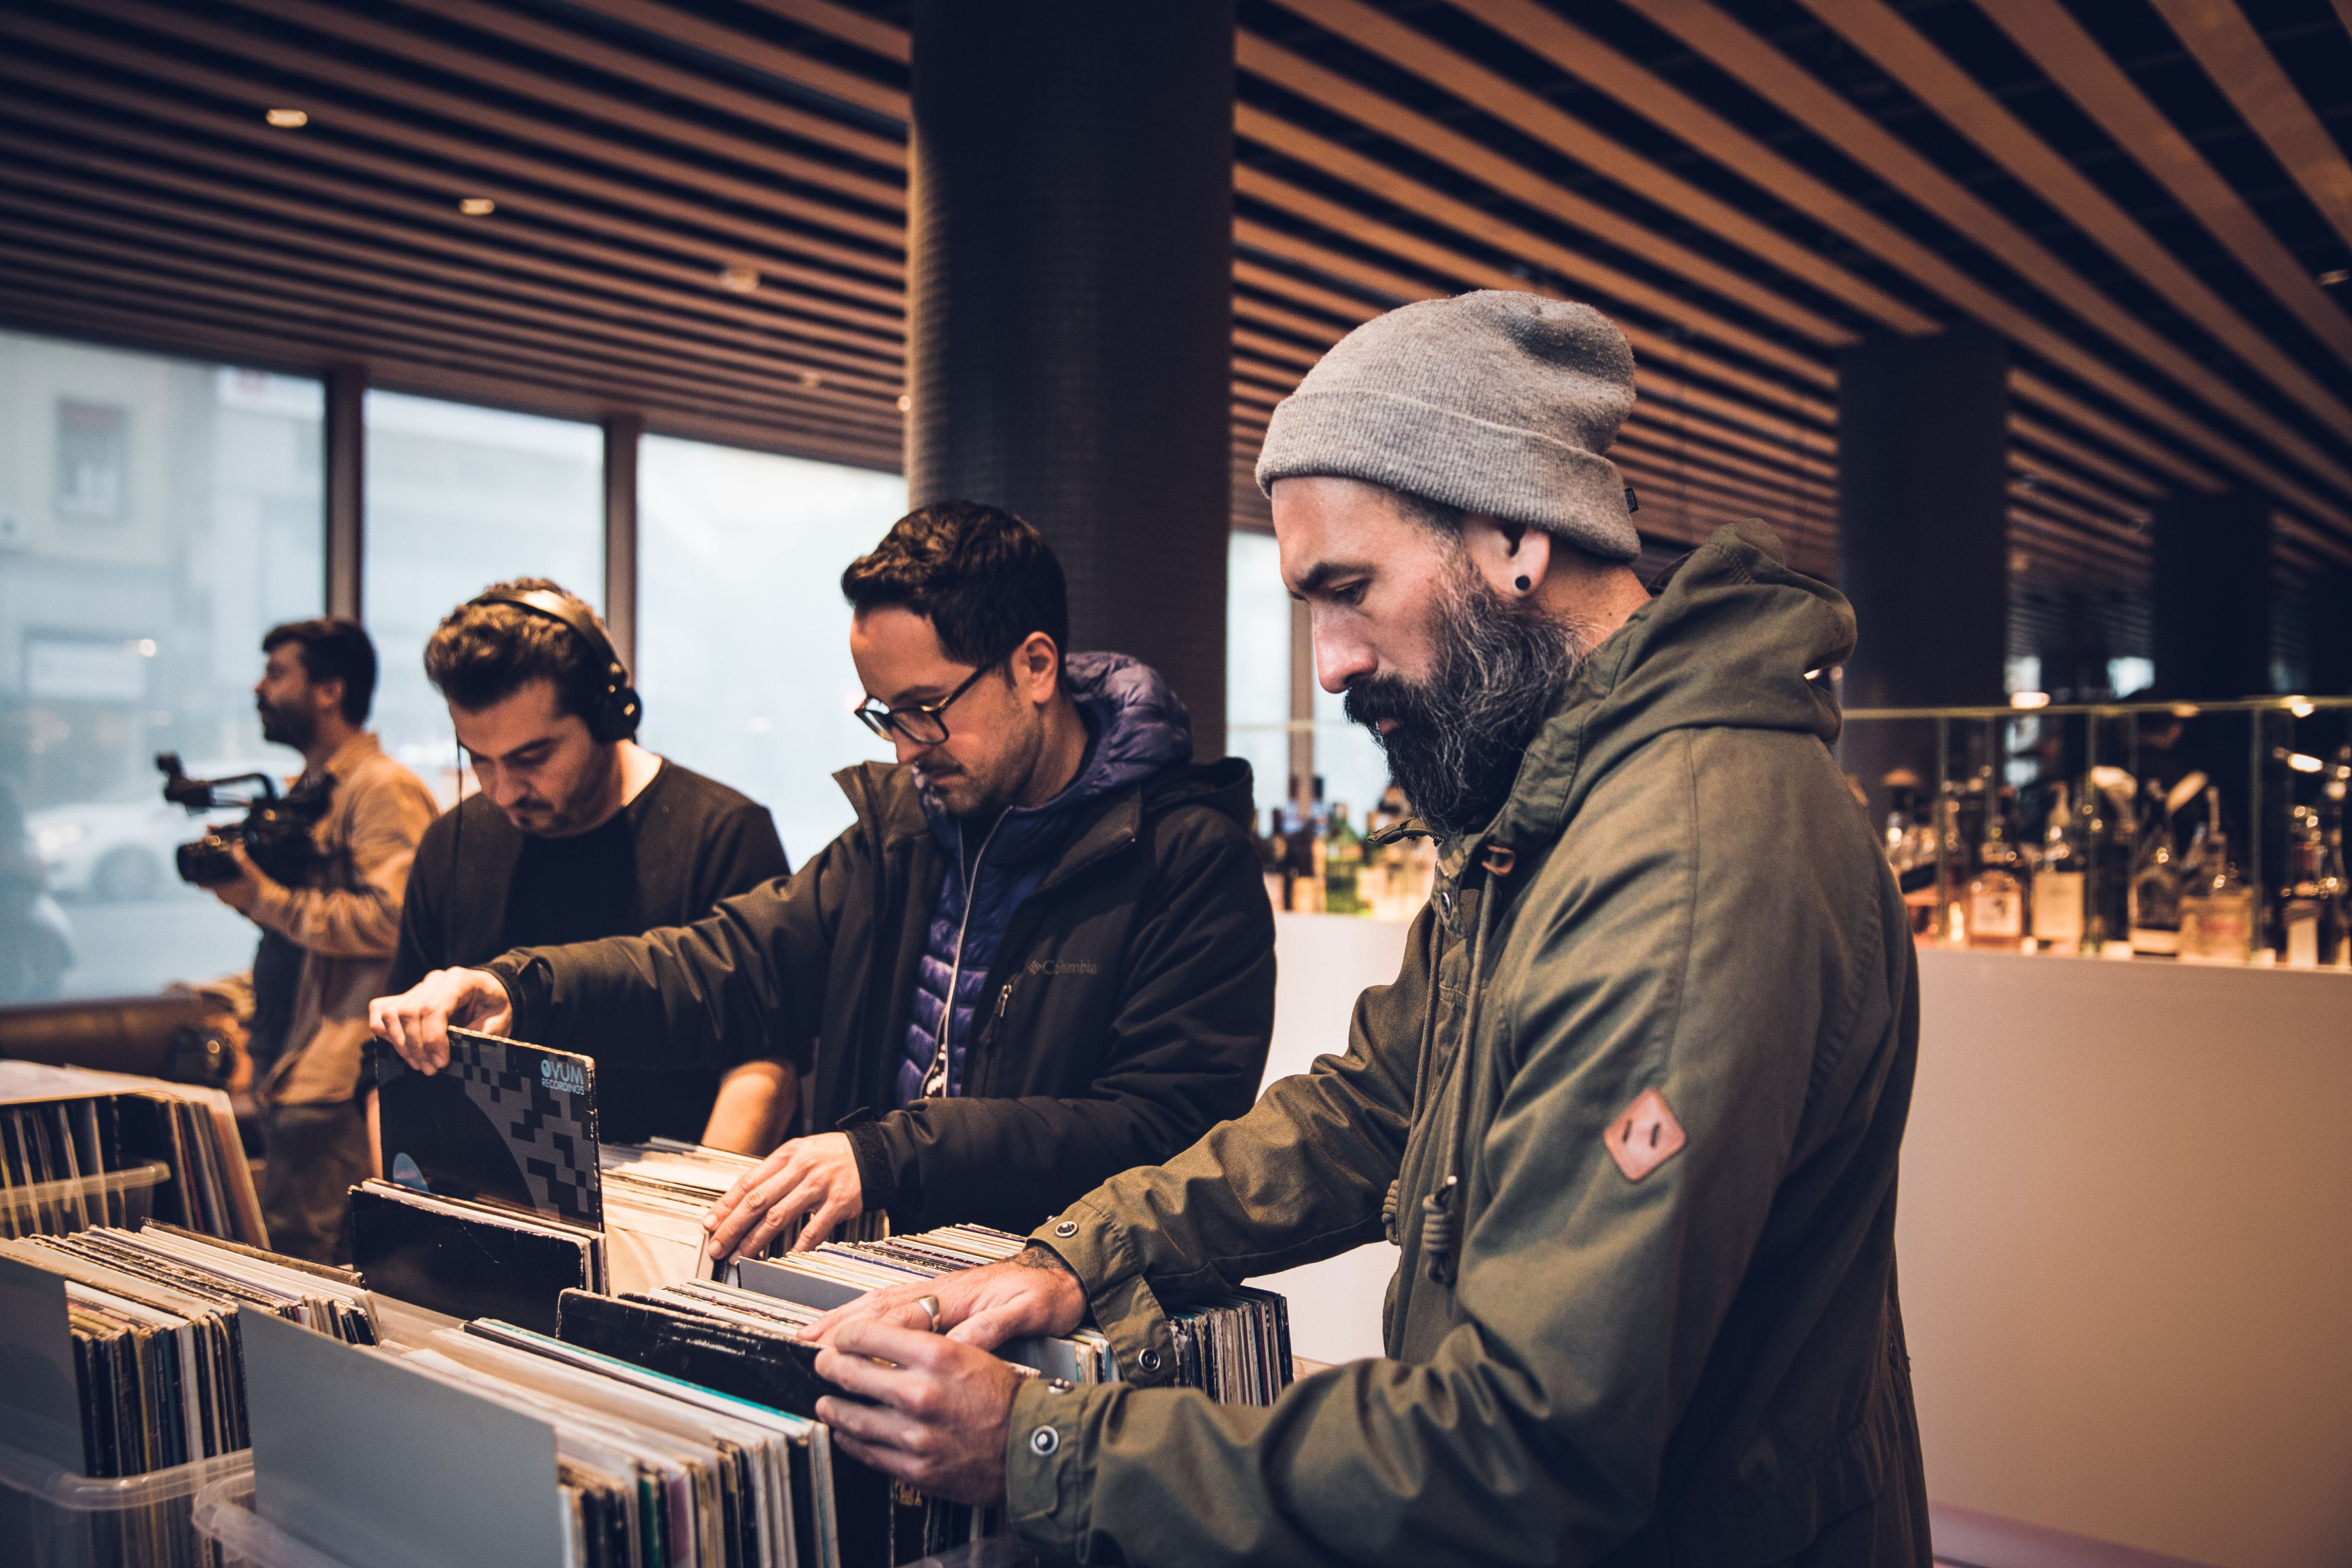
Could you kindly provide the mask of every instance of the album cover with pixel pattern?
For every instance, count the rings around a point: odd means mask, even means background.
[[[452,1027],[449,1063],[435,1074],[417,1072],[389,1050],[378,1053],[379,1112],[385,1176],[395,1184],[438,1196],[495,1205],[599,1230],[603,1224],[593,1059]]]

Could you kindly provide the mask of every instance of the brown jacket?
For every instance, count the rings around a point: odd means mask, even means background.
[[[312,831],[322,859],[313,885],[293,889],[270,882],[247,914],[255,922],[289,938],[306,952],[288,1032],[289,1046],[257,1090],[261,1099],[281,1104],[349,1101],[357,1091],[370,1000],[382,994],[397,943],[403,898],[416,845],[439,810],[434,797],[414,772],[383,755],[375,736],[362,733],[339,749],[324,769],[334,784],[329,810]]]

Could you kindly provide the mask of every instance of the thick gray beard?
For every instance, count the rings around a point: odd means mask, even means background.
[[[1525,753],[1596,643],[1587,629],[1496,593],[1458,553],[1431,620],[1436,666],[1426,683],[1381,676],[1349,687],[1344,706],[1349,718],[1370,727],[1390,763],[1392,779],[1427,824],[1450,837],[1483,827],[1507,798]],[[1385,735],[1376,726],[1382,717],[1398,721]]]

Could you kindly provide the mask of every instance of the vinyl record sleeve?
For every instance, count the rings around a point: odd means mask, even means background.
[[[594,1229],[604,1225],[593,1059],[452,1027],[448,1065],[434,1074],[419,1073],[391,1051],[377,1054],[380,1126],[384,1174],[393,1182],[443,1196],[497,1205]]]
[[[585,1238],[570,1237],[486,1213],[476,1218],[404,1201],[404,1197],[362,1186],[351,1189],[354,1258],[371,1290],[457,1318],[496,1317],[544,1333],[555,1333],[557,1298],[564,1291],[592,1286],[593,1266]]]
[[[814,1374],[817,1346],[656,1306],[569,1291],[560,1298],[558,1339],[804,1418],[814,1419],[814,1402],[822,1393],[856,1398]]]

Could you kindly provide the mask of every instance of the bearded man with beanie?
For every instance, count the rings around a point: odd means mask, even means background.
[[[451,1020],[625,1062],[636,1052],[776,1057],[798,1069],[811,1126],[740,1181],[709,1220],[714,1259],[761,1249],[792,1224],[810,1247],[846,1218],[880,1209],[903,1231],[968,1220],[1021,1229],[1118,1171],[1163,1159],[1249,1105],[1262,1080],[1273,1015],[1272,916],[1247,830],[1253,809],[1246,762],[1192,763],[1190,716],[1159,674],[1123,654],[1070,653],[1064,574],[1043,536],[1017,516],[954,500],[910,512],[841,579],[853,612],[851,653],[868,696],[858,716],[896,747],[897,764],[868,763],[836,774],[857,820],[796,874],[720,902],[709,918],[635,937],[511,951],[478,968],[446,969],[372,1010],[377,1033],[425,1071],[443,1064]]]
[[[1356,329],[1273,415],[1256,474],[1272,498],[1284,580],[1312,609],[1318,676],[1376,736],[1443,848],[1435,895],[1413,925],[1399,978],[1360,999],[1346,1045],[1163,1166],[1119,1174],[1039,1228],[1019,1260],[923,1286],[869,1297],[821,1322],[818,1371],[868,1401],[820,1401],[840,1447],[940,1496],[1002,1507],[1026,1545],[1087,1562],[1145,1565],[1307,1563],[1927,1565],[1928,1523],[1893,1254],[1896,1168],[1917,1048],[1916,966],[1901,897],[1830,756],[1838,712],[1807,676],[1851,652],[1854,619],[1836,592],[1791,570],[1760,523],[1725,528],[1649,591],[1633,576],[1632,496],[1604,455],[1635,396],[1625,340],[1591,308],[1521,293],[1485,292],[1405,307]],[[1221,1406],[1168,1381],[1171,1309],[1383,1237],[1401,1249],[1385,1319],[1386,1356],[1318,1371],[1265,1409]],[[1020,1334],[1068,1333],[1089,1316],[1113,1343],[1124,1381],[1074,1390],[1023,1380],[982,1350]]]

